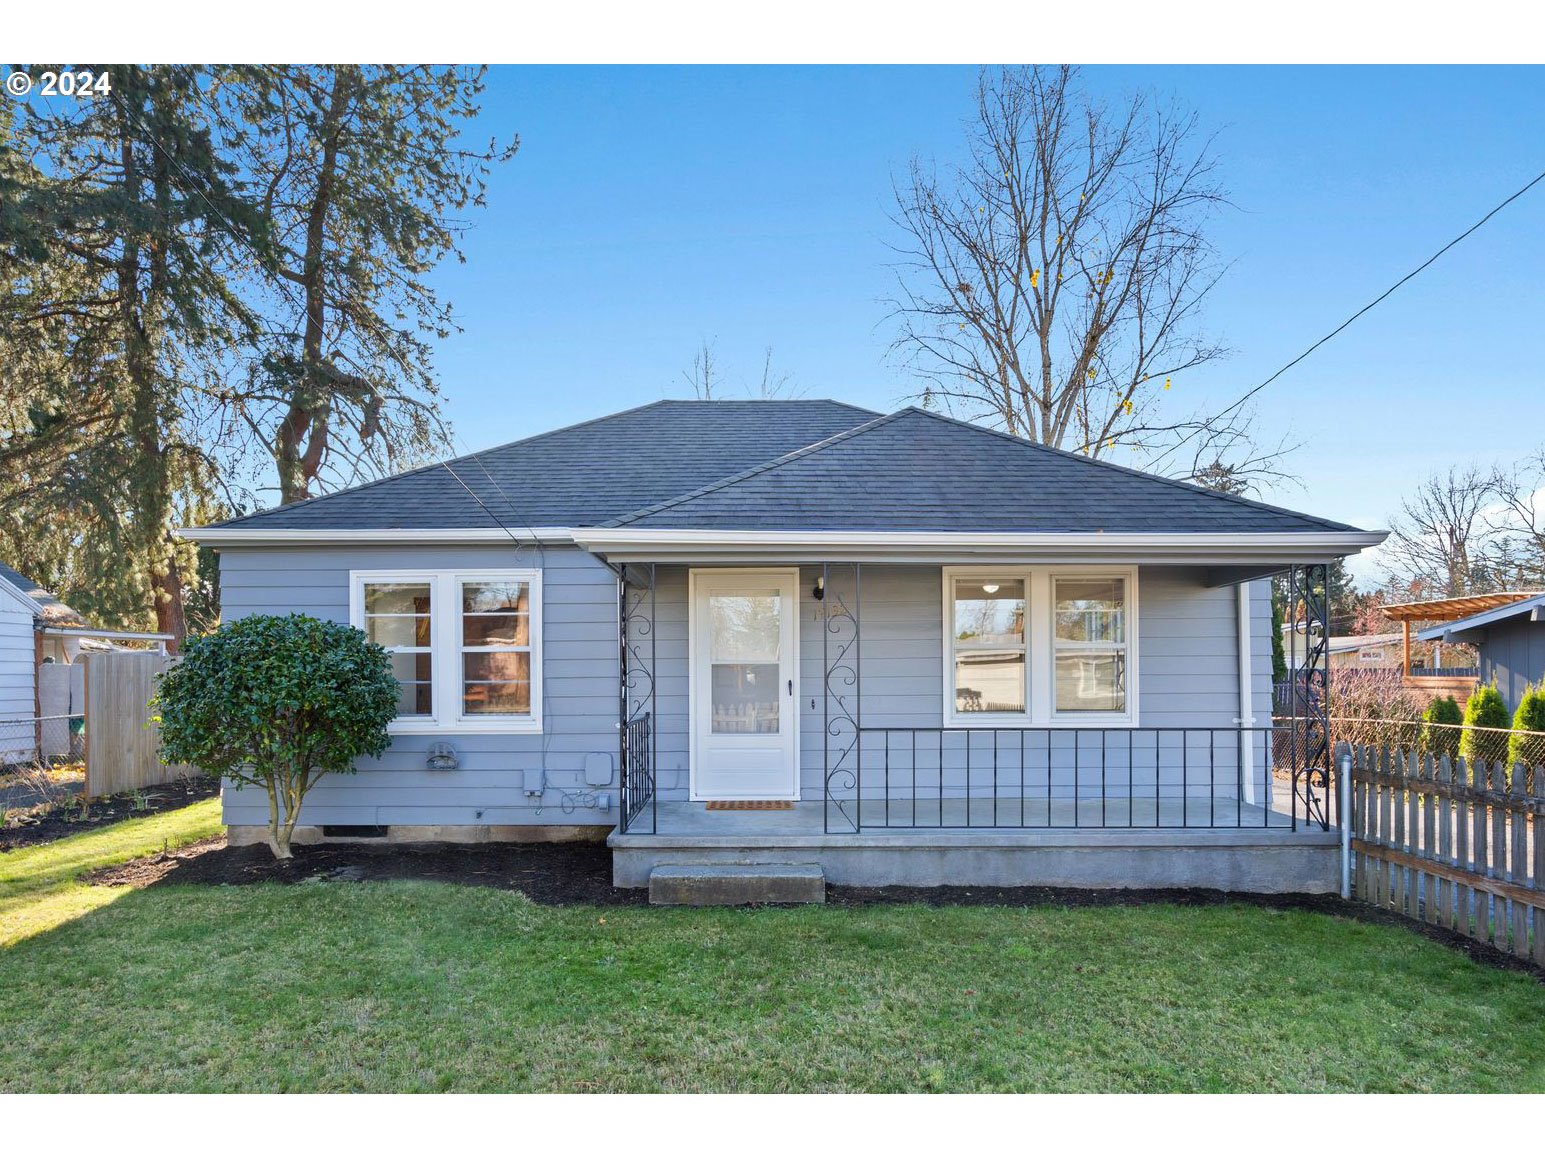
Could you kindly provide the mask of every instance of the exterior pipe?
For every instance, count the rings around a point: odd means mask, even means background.
[[[1341,898],[1351,900],[1351,856],[1352,796],[1351,789],[1353,756],[1349,748],[1342,753],[1339,762],[1339,817],[1341,836]]]
[[[1255,720],[1253,713],[1253,694],[1251,608],[1250,583],[1243,582],[1236,585],[1238,610],[1237,629],[1239,692],[1239,715],[1234,722],[1241,727],[1239,749],[1240,771],[1244,803],[1256,804],[1254,757],[1253,745],[1254,733],[1243,730],[1253,727]]]

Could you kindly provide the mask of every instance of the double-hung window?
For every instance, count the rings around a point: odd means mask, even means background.
[[[944,572],[945,624],[945,713],[948,724],[964,727],[1135,726],[1137,719],[1135,608],[1136,568],[1017,567],[988,569],[947,568]]]
[[[400,686],[399,711],[393,731],[532,732],[541,730],[541,578],[537,571],[362,571],[352,573],[351,621],[390,652],[392,668]]]

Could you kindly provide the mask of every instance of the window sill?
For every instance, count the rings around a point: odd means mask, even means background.
[[[1047,720],[1032,720],[1022,716],[984,715],[969,717],[956,716],[948,718],[943,725],[946,730],[971,730],[1026,731],[1067,730],[1083,728],[1093,728],[1115,730],[1137,730],[1140,726],[1137,720],[1129,716],[1092,715],[1085,718],[1058,717]]]

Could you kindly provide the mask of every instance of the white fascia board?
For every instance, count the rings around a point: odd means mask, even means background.
[[[615,528],[576,528],[571,532],[574,543],[613,562],[866,561],[909,562],[971,562],[976,560],[1085,563],[1102,562],[1244,565],[1262,562],[1328,562],[1379,544],[1389,533],[1384,531],[1230,534],[1208,533],[1034,533],[701,531]]]
[[[229,546],[317,546],[350,545],[489,544],[512,542],[523,545],[535,542],[568,545],[574,542],[570,528],[521,526],[512,528],[374,529],[290,529],[250,527],[222,527],[178,528],[175,535],[212,547]]]
[[[40,614],[40,609],[38,605],[31,597],[2,577],[0,577],[0,607],[4,607],[4,600],[9,599],[18,613],[30,614],[36,616]]]

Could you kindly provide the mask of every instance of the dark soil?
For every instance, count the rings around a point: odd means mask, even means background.
[[[16,848],[50,842],[124,820],[178,809],[219,794],[220,783],[217,777],[195,777],[141,789],[142,808],[134,793],[93,799],[83,814],[80,806],[73,802],[64,802],[45,812],[22,816],[19,823],[0,828],[0,853]]]
[[[376,844],[350,843],[294,846],[292,860],[276,861],[266,844],[226,847],[223,837],[102,871],[88,878],[93,883],[115,885],[163,884],[240,885],[266,883],[295,884],[318,880],[351,881],[420,880],[518,890],[538,904],[639,905],[647,902],[647,890],[614,888],[610,852],[604,845],[591,843]]]
[[[646,905],[648,890],[613,887],[610,849],[595,843],[515,844],[336,844],[296,846],[292,861],[276,861],[265,844],[228,848],[221,836],[180,849],[99,871],[86,878],[93,884],[138,886],[184,884],[203,885],[294,884],[317,880],[368,881],[409,879],[517,890],[541,905]],[[1365,904],[1322,894],[1260,894],[1198,889],[1078,889],[1035,887],[827,887],[828,903],[848,907],[889,904],[1089,907],[1152,904],[1188,905],[1250,904],[1268,908],[1302,910],[1377,924],[1401,927],[1462,952],[1479,963],[1526,972],[1545,983],[1545,970],[1449,931]]]

